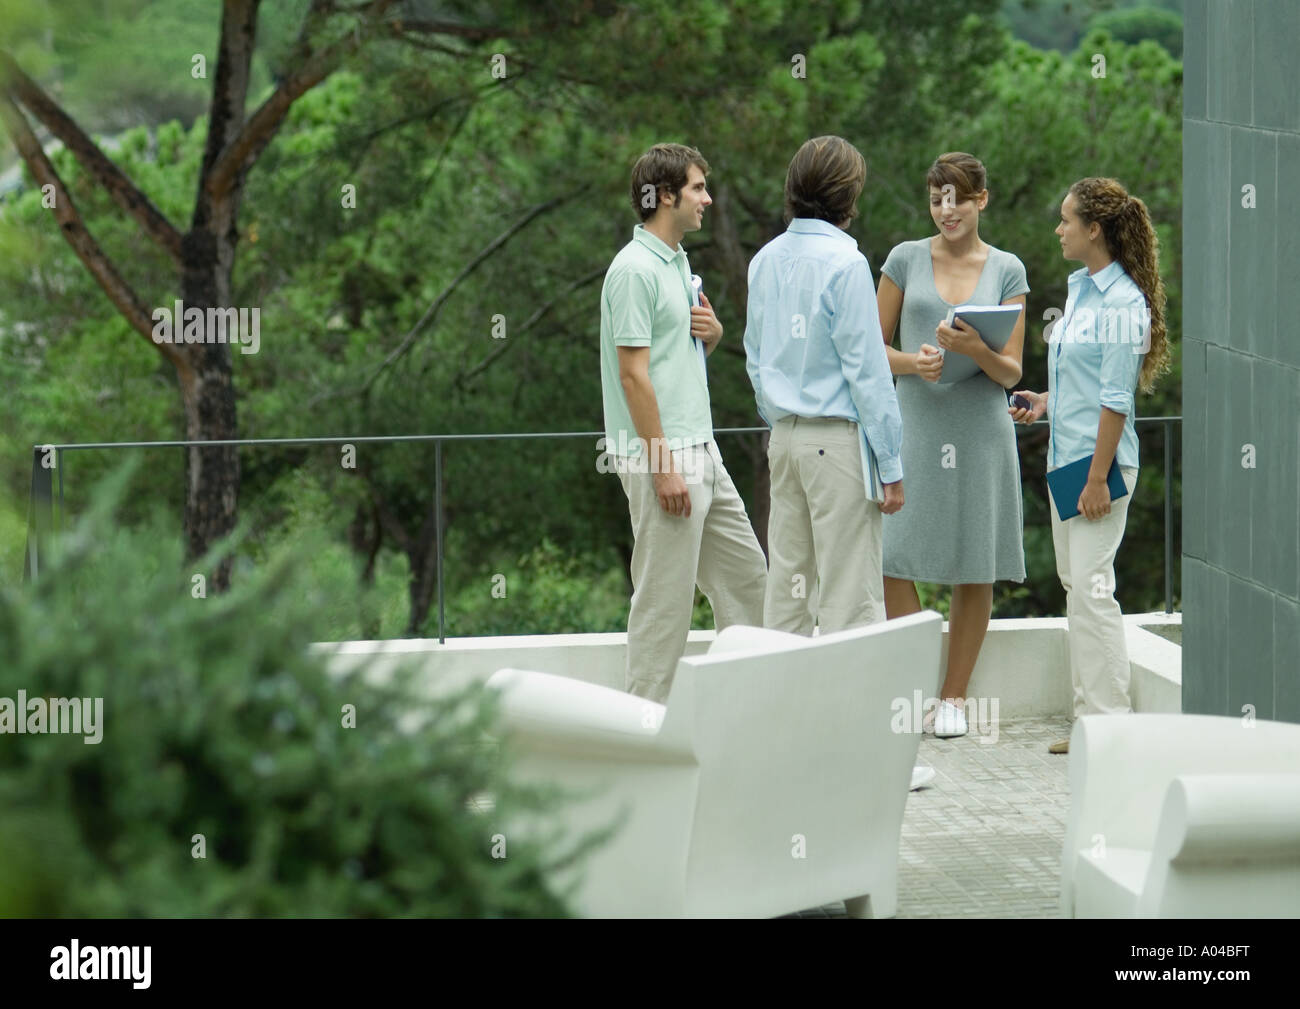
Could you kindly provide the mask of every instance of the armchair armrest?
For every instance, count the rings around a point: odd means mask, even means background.
[[[553,750],[580,750],[588,755],[617,753],[622,759],[633,759],[640,754],[661,759],[669,749],[660,738],[660,730],[666,710],[665,706],[618,690],[552,674],[507,668],[496,671],[488,680],[488,686],[502,693],[502,724],[511,736],[528,737],[531,743]]]
[[[810,639],[804,636],[765,628],[742,625],[731,625],[719,632],[707,652],[709,656],[733,652],[755,650],[776,651],[799,647],[806,647]]]
[[[1300,869],[1300,774],[1253,771],[1178,775],[1169,784],[1147,878],[1135,911],[1138,917],[1294,917]]]
[[[1163,807],[1155,849],[1163,857],[1181,862],[1270,861],[1300,861],[1300,774],[1260,772],[1177,776],[1170,784]]]

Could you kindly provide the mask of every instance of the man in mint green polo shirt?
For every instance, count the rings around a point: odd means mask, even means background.
[[[722,327],[704,295],[695,306],[688,260],[680,243],[685,233],[701,229],[704,210],[711,204],[704,180],[709,167],[697,150],[676,143],[653,146],[634,166],[630,194],[642,221],[607,270],[601,299],[601,371],[605,429],[604,450],[610,453],[628,499],[634,542],[631,569],[633,589],[628,625],[627,682],[629,692],[660,703],[666,702],[676,666],[686,646],[696,585],[709,597],[718,630],[733,624],[762,625],[767,565],[741,500],[714,443],[705,360],[722,337]]]

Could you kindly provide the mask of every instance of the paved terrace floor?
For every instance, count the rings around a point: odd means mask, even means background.
[[[934,767],[936,776],[929,786],[909,794],[903,822],[899,862],[899,918],[1046,918],[1058,915],[1060,859],[1069,804],[1067,769],[1069,756],[1048,754],[1049,743],[1068,737],[1072,725],[1064,716],[1000,723],[996,743],[981,743],[974,732],[966,737],[944,740],[923,736],[918,761]],[[791,916],[801,918],[846,917],[843,903],[834,903]]]

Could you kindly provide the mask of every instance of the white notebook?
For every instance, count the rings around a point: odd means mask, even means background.
[[[884,489],[876,456],[868,441],[864,427],[859,423],[859,443],[864,486],[866,493],[867,499],[879,503],[884,503]]]
[[[690,274],[692,303],[692,307],[703,307],[700,297],[702,289],[702,280],[697,274]],[[707,387],[708,382],[707,375],[706,352],[702,340],[692,337],[697,348],[701,369]]]

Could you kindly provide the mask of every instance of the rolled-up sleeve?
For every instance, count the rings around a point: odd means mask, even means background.
[[[1140,298],[1119,307],[1122,314],[1118,333],[1105,333],[1100,374],[1100,405],[1118,414],[1131,415],[1134,409],[1134,395],[1140,370],[1148,344],[1149,320],[1144,299]]]
[[[827,287],[827,310],[831,318],[830,335],[860,421],[878,461],[882,482],[893,483],[903,478],[901,459],[902,422],[879,322],[874,284],[865,258],[859,258],[835,273]]]

